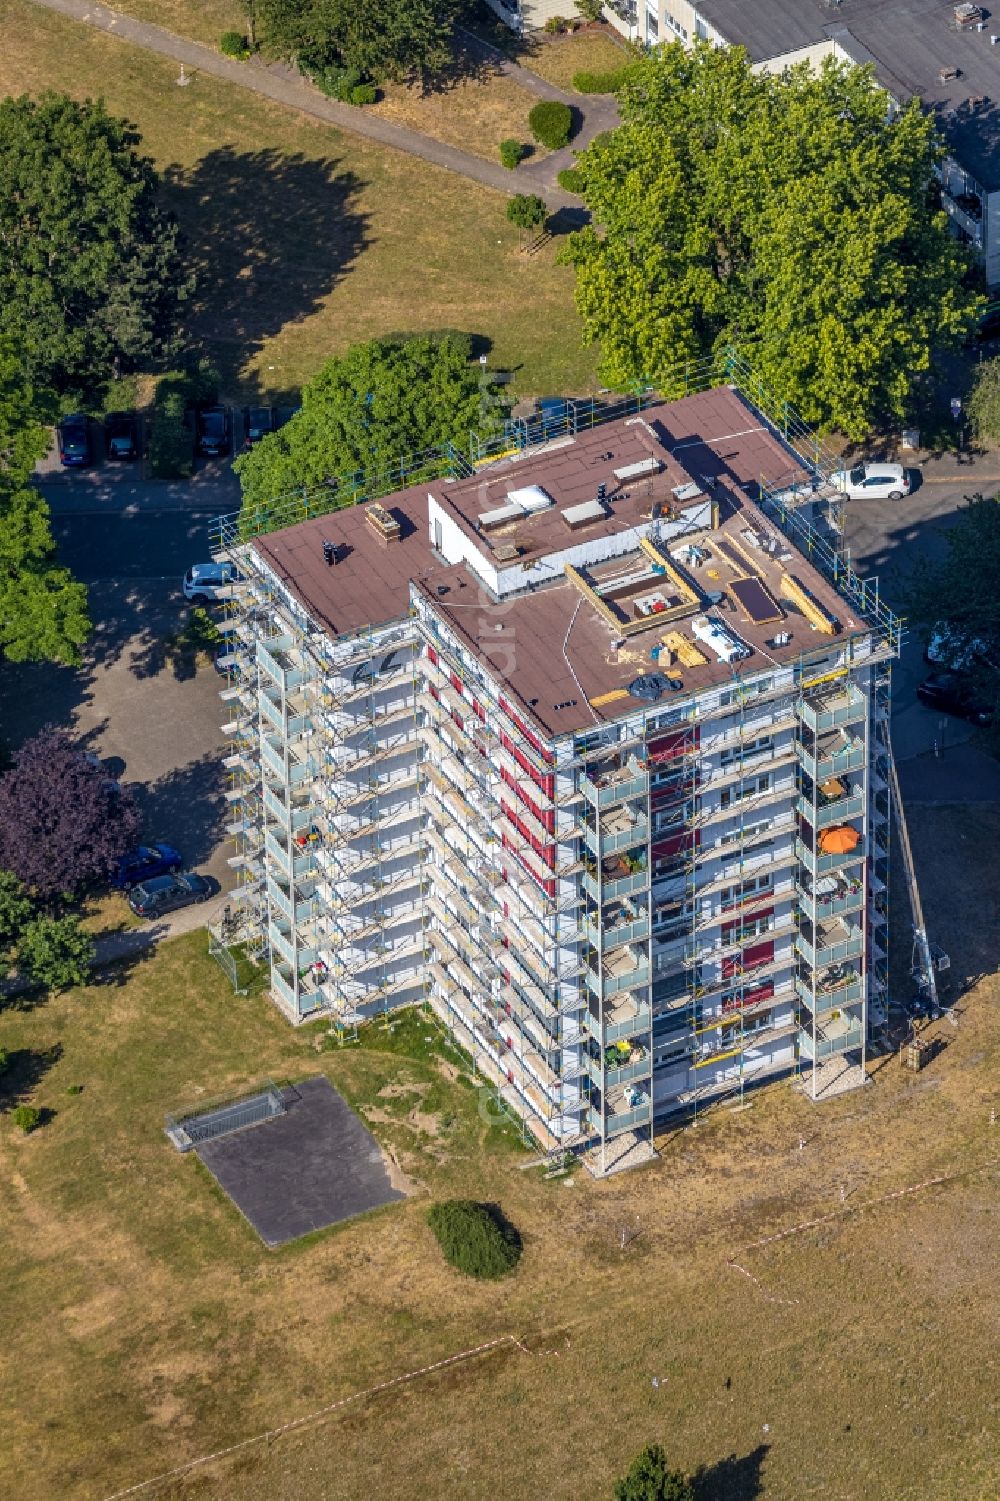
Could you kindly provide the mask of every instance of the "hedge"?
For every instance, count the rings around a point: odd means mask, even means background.
[[[572,113],[568,105],[556,100],[545,100],[540,102],[531,109],[528,119],[529,127],[534,138],[550,150],[559,150],[568,143],[572,128]]]
[[[626,67],[604,72],[581,71],[574,74],[572,80],[573,88],[578,92],[586,94],[613,94],[619,88],[627,72]]]
[[[191,428],[185,425],[185,412],[191,398],[189,381],[185,375],[175,373],[161,377],[157,384],[154,396],[152,429],[149,440],[148,451],[152,477],[160,479],[180,479],[190,477],[193,471],[194,457],[194,438]]]
[[[496,1280],[512,1272],[520,1258],[522,1248],[520,1236],[496,1207],[469,1200],[449,1200],[432,1206],[428,1214],[428,1222],[447,1262],[465,1274],[481,1279]]]

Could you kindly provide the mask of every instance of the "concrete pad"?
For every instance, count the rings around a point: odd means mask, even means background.
[[[325,1077],[317,1077],[281,1092],[287,1113],[197,1147],[198,1156],[268,1247],[274,1247],[403,1197],[374,1137]]]

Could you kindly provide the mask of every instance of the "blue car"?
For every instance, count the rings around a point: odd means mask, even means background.
[[[76,413],[66,416],[58,426],[57,432],[60,461],[64,467],[86,467],[90,465],[92,457],[88,418],[83,414]]]
[[[177,850],[165,843],[158,843],[139,847],[122,857],[111,883],[116,889],[127,890],[145,881],[181,870],[184,862],[181,855]]]

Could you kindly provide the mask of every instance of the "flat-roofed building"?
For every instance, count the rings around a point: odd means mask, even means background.
[[[244,902],[268,947],[273,997],[292,1022],[324,1016],[346,1027],[387,1007],[426,999],[543,1148],[577,1147],[597,1172],[649,1155],[655,1122],[793,1070],[816,1098],[863,1081],[866,1036],[885,1017],[889,830],[889,668],[899,642],[898,623],[807,519],[818,475],[738,390],[724,386],[539,442],[459,478],[437,480],[227,547],[250,580],[231,618],[234,810]]]

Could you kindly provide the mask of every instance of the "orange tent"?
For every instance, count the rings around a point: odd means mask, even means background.
[[[849,826],[836,826],[825,831],[820,835],[819,846],[821,851],[825,853],[841,854],[849,852],[856,848],[860,841],[861,836],[856,830]]]

